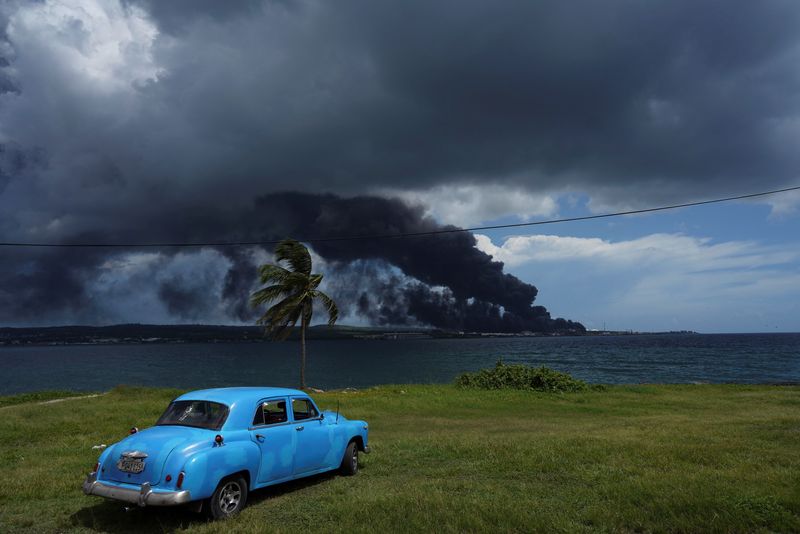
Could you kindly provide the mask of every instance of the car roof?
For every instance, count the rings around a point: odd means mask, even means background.
[[[217,402],[230,405],[240,402],[255,402],[266,397],[275,396],[288,396],[307,395],[305,392],[295,389],[275,387],[230,387],[228,388],[216,388],[192,391],[179,396],[174,400],[205,400]]]
[[[232,387],[230,388],[218,388],[192,391],[179,396],[174,400],[203,400],[221,403],[227,405],[230,411],[227,419],[221,430],[245,429],[250,425],[253,419],[254,410],[257,402],[265,398],[279,396],[309,396],[304,392],[296,389],[272,387]]]

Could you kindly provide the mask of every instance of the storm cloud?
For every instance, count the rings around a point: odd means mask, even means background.
[[[789,185],[797,178],[800,154],[795,147],[799,114],[800,4],[793,2],[691,1],[613,2],[341,1],[160,2],[152,0],[45,0],[25,3],[10,0],[0,7],[0,233],[2,241],[149,240],[213,241],[250,235],[278,237],[336,235],[355,224],[344,212],[326,220],[338,197],[351,197],[365,232],[437,225],[412,208],[413,220],[391,221],[377,194],[414,191],[414,199],[444,187],[505,188],[541,197],[585,190],[594,206],[636,206]],[[481,314],[529,313],[537,289],[507,275],[475,248],[472,237],[462,234],[442,242],[437,262],[427,262],[424,239],[397,246],[387,243],[315,244],[324,259],[344,264],[377,258],[423,285],[402,300],[432,314],[456,302],[464,317],[477,302],[488,303]],[[15,310],[48,296],[70,308],[85,322],[103,320],[87,289],[112,254],[5,250],[0,300]],[[205,309],[209,317],[249,318],[241,298],[253,273],[251,253],[222,250],[208,272],[225,272],[219,289],[224,309]],[[189,317],[176,301],[192,284],[176,273],[161,294],[177,316]],[[476,281],[462,275],[449,260],[450,246],[484,269]],[[429,306],[434,286],[445,287],[442,306]],[[290,195],[282,191],[309,193],[311,208]],[[314,218],[305,216],[322,202],[329,205]]]

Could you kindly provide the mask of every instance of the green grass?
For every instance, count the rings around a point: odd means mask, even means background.
[[[92,393],[68,391],[45,391],[43,392],[28,393],[6,396],[0,396],[0,408],[13,405],[37,402],[43,402],[58,399],[86,396]]]
[[[619,387],[559,395],[519,391],[482,391],[443,386],[390,386],[352,393],[328,393],[314,396],[325,407],[334,409],[339,398],[344,415],[369,420],[372,454],[364,457],[357,477],[320,476],[255,492],[243,514],[221,525],[179,509],[136,509],[126,512],[121,505],[84,496],[78,488],[98,455],[90,446],[120,440],[131,426],[150,426],[177,391],[119,388],[102,397],[77,399],[49,405],[21,404],[0,411],[0,459],[4,474],[0,489],[0,531],[219,532],[451,531],[670,532],[739,532],[800,531],[800,387],[701,385]]]

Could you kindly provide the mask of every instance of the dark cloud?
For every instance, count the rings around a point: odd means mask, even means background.
[[[145,9],[158,23],[159,27],[163,30],[171,33],[180,34],[199,19],[205,19],[217,23],[226,23],[238,17],[258,15],[265,0],[171,0],[166,2],[158,0],[124,0],[125,4],[140,6]]]
[[[354,198],[351,203],[317,193],[353,196],[384,189],[420,191],[442,184],[500,184],[536,192],[583,191],[597,202],[638,205],[782,186],[795,181],[800,160],[795,144],[799,111],[800,5],[795,2],[584,1],[509,1],[241,2],[126,0],[123,4],[85,0],[79,6],[64,2],[43,10],[44,2],[5,2],[0,10],[0,237],[8,241],[61,241],[92,234],[107,240],[218,240],[242,236],[387,231],[435,227],[422,214],[376,198]],[[380,259],[422,284],[420,292],[403,295],[404,311],[416,306],[420,317],[453,305],[456,316],[531,320],[536,288],[511,277],[473,246],[472,236],[457,234],[433,246],[421,238],[398,247],[375,242],[317,244],[319,255],[341,264]],[[6,257],[0,299],[15,310],[16,284],[28,283],[27,293],[60,291],[84,310],[85,285],[108,256],[90,254],[85,257],[27,251]],[[251,316],[240,298],[253,274],[251,258],[236,252],[220,251],[231,266],[220,290],[227,316],[245,320]],[[358,296],[352,300],[393,321],[398,315],[392,304]],[[47,280],[45,265],[61,265],[63,280]],[[313,194],[307,197],[274,194],[288,189]]]
[[[797,72],[799,5],[792,2],[593,2],[369,2],[145,2],[130,4],[145,9],[164,33],[151,42],[148,32],[134,33],[121,47],[120,65],[103,66],[118,77],[119,87],[100,77],[76,76],[63,65],[70,60],[35,38],[78,42],[72,26],[58,27],[59,21],[21,18],[11,25],[11,47],[28,47],[26,56],[11,59],[23,97],[3,99],[5,131],[24,145],[42,147],[58,165],[52,176],[58,188],[97,183],[84,175],[116,173],[128,204],[141,203],[155,191],[165,203],[189,199],[201,204],[224,192],[232,203],[244,204],[267,191],[292,189],[355,194],[367,188],[425,188],[445,182],[502,183],[543,191],[580,188],[605,201],[623,193],[630,202],[750,190],[756,185],[781,185],[795,179],[800,157],[794,147],[794,119],[800,110]],[[110,22],[97,16],[96,26],[84,21],[80,29],[97,33]],[[29,195],[24,201],[48,214],[50,206]],[[83,196],[99,193],[102,187],[84,187]],[[41,82],[60,91],[42,91]]]
[[[26,150],[21,148],[13,143],[4,144],[0,142],[0,194],[2,194],[7,184],[13,179],[33,170],[46,168],[46,157],[43,150],[39,149],[32,149]]]

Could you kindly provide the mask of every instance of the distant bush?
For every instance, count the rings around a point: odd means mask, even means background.
[[[481,370],[473,373],[467,372],[458,376],[455,381],[456,386],[462,388],[493,389],[514,389],[553,392],[574,392],[597,388],[568,374],[545,367],[533,367],[525,365],[507,365],[499,360],[494,368]]]

